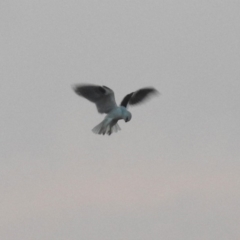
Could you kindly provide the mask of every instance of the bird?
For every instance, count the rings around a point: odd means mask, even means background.
[[[103,86],[91,84],[78,84],[73,86],[73,90],[74,90],[76,94],[96,104],[97,109],[100,114],[107,114],[103,120],[103,121],[93,128],[92,131],[93,133],[103,135],[107,134],[110,135],[114,132],[118,132],[121,129],[117,122],[122,119],[126,122],[130,121],[133,115],[127,110],[128,106],[135,105],[141,103],[150,97],[159,93],[155,88],[151,87],[146,87],[130,93],[125,96],[118,107],[116,103],[115,98],[114,91],[108,87],[103,85]]]

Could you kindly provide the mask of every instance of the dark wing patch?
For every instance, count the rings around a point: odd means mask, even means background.
[[[120,105],[126,107],[126,109],[128,105],[133,105],[138,104],[142,102],[147,99],[154,94],[158,94],[158,91],[156,89],[149,87],[148,88],[144,88],[140,89],[137,91],[131,93],[125,96]]]
[[[81,85],[83,84],[76,86],[75,85],[74,90],[76,93],[77,94],[83,97],[84,97],[90,101],[95,103],[97,101],[106,93],[106,89],[105,91],[104,87],[93,85]]]
[[[112,91],[113,90],[108,87],[103,85],[103,87],[108,89]]]
[[[104,87],[99,86],[98,89],[102,94],[105,94],[106,93],[106,89],[105,91]]]
[[[73,87],[75,92],[82,97],[83,97],[96,104],[97,109],[99,113],[109,113],[113,108],[117,107],[115,100],[114,93],[111,89],[105,86],[94,85],[90,84],[81,84]]]
[[[125,96],[120,105],[121,106],[125,107],[126,109],[127,107],[127,106],[131,98],[134,93],[134,92],[131,93]]]
[[[148,87],[150,88],[144,88],[137,90],[139,91],[134,92],[134,93],[129,102],[130,105],[133,105],[138,104],[142,102],[147,99],[154,94],[158,94],[158,91],[156,89],[152,88]]]

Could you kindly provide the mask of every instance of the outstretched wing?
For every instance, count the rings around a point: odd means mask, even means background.
[[[154,88],[150,87],[146,88],[143,88],[129,94],[125,96],[120,105],[126,107],[126,109],[128,105],[133,105],[138,104],[142,102],[150,97],[155,94],[156,94],[160,93]]]
[[[95,103],[99,113],[107,113],[117,106],[116,101],[115,103],[115,98],[113,90],[105,86],[92,85],[86,84],[82,84],[74,86],[74,90],[76,93],[77,94],[85,98],[94,103]]]

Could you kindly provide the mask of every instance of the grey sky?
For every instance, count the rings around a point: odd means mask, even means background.
[[[157,240],[161,239],[176,240],[211,240],[240,239],[240,152],[239,148],[240,136],[240,28],[239,1],[156,1],[131,0],[111,1],[36,0],[8,1],[2,0],[0,4],[0,23],[1,35],[0,74],[1,78],[0,99],[1,113],[0,160],[0,239],[15,240],[73,240],[78,239],[101,240]],[[71,85],[76,83],[102,84],[114,89],[118,104],[125,95],[142,87],[153,86],[161,92],[160,96],[140,106],[131,107],[132,119],[129,123],[119,122],[122,131],[110,136],[97,136],[90,131],[103,119],[103,115],[98,114],[94,105],[86,100],[77,96],[71,89]]]

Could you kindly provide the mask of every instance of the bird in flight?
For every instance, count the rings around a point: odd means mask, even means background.
[[[101,134],[105,135],[106,134],[110,135],[114,132],[121,130],[117,122],[122,119],[126,122],[130,121],[132,117],[131,113],[126,109],[130,105],[135,105],[141,103],[149,97],[155,94],[158,94],[158,91],[154,88],[150,87],[142,88],[134,92],[132,92],[126,95],[119,106],[116,103],[114,94],[113,90],[105,86],[94,85],[90,84],[80,84],[73,87],[76,94],[77,94],[96,104],[97,109],[100,114],[105,113],[107,114],[103,121],[93,128],[92,131],[97,134]]]

